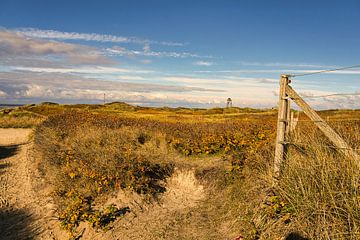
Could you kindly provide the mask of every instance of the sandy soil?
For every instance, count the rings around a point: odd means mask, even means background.
[[[8,129],[0,129],[0,146],[9,145],[17,145],[27,143],[30,135],[32,131],[31,129],[22,129],[14,128],[10,128]]]
[[[32,142],[28,140],[32,129],[0,129],[0,233],[0,239],[66,239],[66,234],[59,227],[56,219],[53,215],[55,206],[52,202],[47,189],[37,170],[36,164],[31,155]]]

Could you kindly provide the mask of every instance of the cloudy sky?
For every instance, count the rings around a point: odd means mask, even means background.
[[[277,0],[241,1],[229,0],[207,1],[169,0],[75,1],[1,0],[0,15],[0,103],[29,103],[47,101],[66,103],[101,103],[105,92],[107,101],[123,101],[134,104],[149,106],[176,106],[207,107],[224,106],[227,98],[232,97],[235,106],[246,107],[271,107],[277,105],[278,79],[281,74],[298,74],[360,64],[360,1],[287,1]],[[360,67],[336,72],[293,78],[292,86],[317,108],[360,108]],[[352,93],[356,95],[315,98],[310,96],[329,95],[336,93]]]

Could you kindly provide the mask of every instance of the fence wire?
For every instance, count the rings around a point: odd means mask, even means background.
[[[298,147],[303,147],[305,146],[310,147],[314,145],[306,143],[302,142],[298,142],[286,141],[283,143],[291,146],[292,145]],[[360,151],[360,148],[342,148],[334,146],[322,144],[317,144],[317,146],[319,146],[333,149],[346,150]]]
[[[355,65],[351,66],[350,66],[338,68],[325,70],[312,72],[308,73],[298,74],[292,74],[288,75],[288,77],[292,77],[292,78],[296,77],[300,77],[310,75],[312,75],[324,73],[337,71],[349,69],[356,68],[360,68],[360,64]]]

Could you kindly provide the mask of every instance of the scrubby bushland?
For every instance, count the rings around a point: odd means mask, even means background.
[[[119,208],[111,205],[103,210],[96,210],[92,208],[93,202],[98,198],[116,189],[128,189],[141,194],[155,195],[164,191],[163,180],[172,173],[172,165],[165,162],[166,149],[161,141],[160,136],[155,133],[142,128],[119,127],[115,129],[105,127],[96,127],[89,122],[73,121],[59,126],[60,116],[49,117],[43,124],[37,127],[35,134],[35,145],[43,160],[41,167],[48,181],[54,186],[59,209],[59,217],[62,221],[63,226],[75,236],[76,228],[81,221],[88,221],[93,226],[103,228],[117,216],[125,214],[129,210],[126,205]]]
[[[69,111],[64,114],[51,116],[37,127],[35,134],[35,145],[43,160],[41,166],[48,180],[54,187],[59,208],[59,215],[64,227],[75,235],[76,228],[80,221],[88,221],[93,227],[106,229],[109,222],[131,210],[123,206],[106,206],[102,208],[95,208],[93,204],[99,202],[109,193],[117,189],[128,189],[144,195],[153,196],[166,191],[164,183],[172,173],[175,162],[170,159],[175,153],[182,156],[181,164],[188,160],[196,169],[197,177],[203,181],[209,197],[194,209],[176,217],[174,225],[166,226],[165,237],[183,239],[217,239],[221,236],[232,237],[241,236],[245,239],[358,239],[360,222],[359,189],[359,170],[352,159],[346,158],[335,149],[328,147],[332,144],[310,123],[300,122],[296,132],[292,134],[290,149],[279,184],[275,187],[272,185],[273,147],[275,136],[275,117],[266,115],[261,118],[230,118],[223,121],[191,121],[179,122],[140,118],[133,118],[104,113],[87,113],[83,111]],[[334,122],[333,126],[355,150],[360,148],[360,121],[350,121],[348,122]],[[216,164],[206,166],[205,160],[217,158]],[[180,232],[175,226],[181,226],[184,231]],[[202,164],[194,164],[197,160]]]
[[[238,235],[248,240],[265,239],[360,239],[360,190],[359,186],[360,176],[360,170],[354,159],[346,157],[333,147],[331,143],[312,123],[300,123],[296,131],[291,137],[293,144],[289,146],[289,152],[278,185],[274,186],[272,176],[274,150],[272,144],[264,145],[252,153],[240,151],[230,152],[223,157],[233,163],[233,168],[222,181],[218,181],[218,187],[211,200],[207,202],[209,208],[216,208],[217,215],[211,221],[225,222],[228,229],[238,229]],[[348,122],[331,122],[332,126],[349,144],[354,149],[360,150],[360,121],[350,121]]]

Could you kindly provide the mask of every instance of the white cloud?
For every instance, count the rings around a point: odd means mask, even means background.
[[[213,62],[203,61],[197,61],[193,63],[193,65],[202,66],[211,66],[215,64]]]
[[[145,43],[143,49],[144,52],[151,52],[150,45],[149,43]]]
[[[272,107],[276,105],[277,98],[272,93],[277,90],[278,86],[276,79],[252,78],[244,78],[233,76],[228,76],[208,78],[188,76],[168,76],[161,79],[170,82],[186,84],[190,86],[207,87],[215,88],[223,91],[211,95],[207,93],[204,93],[209,101],[216,99],[222,103],[230,96],[236,104],[234,106],[266,107]]]
[[[119,38],[115,36],[71,33],[52,31],[44,31],[35,29],[31,29],[15,31],[11,31],[4,29],[0,29],[0,54],[2,57],[0,63],[7,65],[12,62],[15,65],[19,64],[30,65],[37,65],[33,62],[36,62],[43,66],[48,65],[61,65],[65,66],[78,65],[110,65],[116,63],[112,56],[143,57],[151,57],[190,58],[211,58],[211,56],[201,56],[190,52],[164,51],[153,51],[150,46],[153,42],[146,40],[141,41],[143,48],[139,50],[133,50],[118,46],[102,49],[95,47],[86,45],[61,42],[47,39],[79,39],[97,41],[112,41],[117,42],[134,40],[133,39]],[[152,62],[150,60],[138,60],[144,64]]]
[[[117,79],[124,80],[145,80],[145,78],[140,76],[139,76],[123,75],[122,76],[118,76]]]
[[[94,66],[96,67],[89,67],[69,68],[45,68],[25,67],[12,67],[12,69],[22,71],[26,71],[42,73],[71,73],[92,74],[101,74],[122,73],[126,73],[130,72],[130,70],[122,68],[108,67]]]
[[[142,76],[130,75],[123,75],[118,79],[127,80],[123,82],[117,81],[110,81],[91,79],[66,73],[40,72],[23,72],[0,72],[0,97],[8,102],[15,101],[25,101],[29,102],[53,100],[61,102],[65,101],[80,102],[92,102],[101,101],[103,97],[103,93],[106,93],[108,101],[116,101],[135,102],[142,105],[163,106],[181,106],[204,107],[225,106],[226,99],[229,97],[233,98],[234,106],[247,107],[271,107],[276,106],[278,98],[274,93],[278,93],[278,84],[274,84],[276,79],[246,78],[236,79],[235,76],[229,76],[222,78],[204,78],[189,76],[177,76],[159,77],[160,80],[168,83],[164,84],[138,83],[130,83],[130,80],[139,81],[149,80]],[[307,100],[314,108],[359,108],[360,96],[341,96],[334,98],[309,99]],[[329,91],[313,90],[304,86],[297,87],[299,93],[307,96],[332,94],[334,92]],[[266,84],[261,82],[265,80]]]
[[[128,43],[147,44],[145,43],[158,44],[168,46],[183,46],[184,44],[179,42],[153,41],[145,39],[134,37],[126,37],[106,34],[88,33],[69,32],[65,32],[53,30],[44,30],[32,28],[22,28],[14,30],[29,37],[38,38],[50,39],[73,40],[77,40],[92,41],[101,42],[124,43]]]
[[[160,78],[166,81],[182,83],[200,85],[206,85],[211,86],[218,85],[223,87],[226,88],[230,87],[230,88],[234,85],[253,85],[266,84],[270,84],[275,85],[273,84],[278,83],[278,79],[262,78],[250,78],[234,76],[226,76],[210,78],[199,77],[187,76],[169,76],[167,77]]]
[[[304,89],[303,87],[298,89],[301,89],[296,91],[298,92],[298,93],[301,97],[306,98],[311,98],[315,96],[321,96],[325,95],[334,94],[334,92],[328,91],[314,90]]]
[[[32,72],[0,72],[0,83],[3,91],[9,94],[10,97],[13,92],[13,89],[23,89],[23,86],[31,86],[26,88],[31,90],[30,93],[34,92],[43,91],[46,89],[75,89],[88,90],[115,91],[142,92],[176,92],[207,91],[213,92],[217,90],[188,86],[182,86],[166,84],[166,85],[150,83],[136,83],[104,80],[92,79],[80,76],[73,75],[65,73],[46,73],[42,72],[38,73]],[[40,89],[34,86],[43,86],[44,88]]]
[[[329,109],[340,108],[357,109],[359,108],[360,96],[359,96],[353,95],[355,96],[342,96],[334,97],[314,98],[309,98],[305,100],[313,107],[319,109]]]
[[[111,56],[123,56],[134,57],[138,56],[153,57],[163,57],[184,58],[213,58],[210,56],[202,56],[197,54],[186,52],[176,52],[156,51],[152,51],[149,46],[150,45],[144,45],[143,50],[131,50],[123,47],[115,46],[110,48],[106,48],[105,50],[105,54]]]
[[[200,73],[249,73],[268,73],[289,74],[296,74],[311,73],[315,73],[321,71],[323,71],[323,69],[311,69],[313,70],[307,69],[302,69],[304,70],[296,69],[279,69],[275,70],[269,69],[242,69],[240,70],[203,70],[195,71],[193,72]],[[360,74],[360,70],[337,70],[339,71],[328,72],[322,73],[325,74],[343,74],[352,75],[350,74],[356,75]]]
[[[138,50],[133,50],[116,46],[111,48],[101,49],[89,46],[55,41],[50,39],[68,39],[104,42],[133,42],[137,39],[129,39],[116,36],[60,32],[54,31],[44,32],[36,30],[24,33],[0,30],[0,62],[6,69],[0,72],[0,98],[5,100],[12,99],[45,99],[49,98],[62,100],[66,99],[89,100],[102,98],[104,92],[113,100],[135,101],[141,103],[190,105],[205,104],[222,104],[229,97],[233,98],[235,106],[251,106],[256,107],[276,105],[277,98],[273,93],[278,91],[278,79],[266,78],[251,78],[243,77],[242,73],[251,74],[263,73],[255,76],[264,76],[274,73],[282,74],[311,73],[330,67],[326,66],[306,64],[258,63],[244,63],[241,65],[258,66],[264,66],[262,68],[230,70],[185,72],[183,75],[152,71],[106,64],[110,62],[112,56],[124,56],[137,57],[136,62],[150,63],[153,57],[193,58],[193,64],[200,66],[213,66],[214,62],[202,60],[212,56],[202,56],[187,52],[155,51],[151,41],[143,40],[136,42],[140,45]],[[359,107],[360,97],[347,97],[311,99],[312,106],[329,107]],[[321,89],[319,83],[297,81],[294,85],[299,84],[302,93],[309,95],[327,94],[327,92],[314,91],[310,89]],[[360,74],[360,70],[353,70],[332,71],[331,74]],[[336,90],[333,86],[325,86],[328,90],[332,88]]]
[[[67,54],[74,53],[85,50],[89,51],[92,50],[91,48],[73,44],[58,42],[53,42],[34,39],[30,39],[21,34],[7,31],[0,31],[0,52],[2,56],[32,55],[37,55],[60,54]]]
[[[1,90],[0,91],[0,98],[3,98],[8,96],[9,95],[5,92]]]
[[[19,63],[30,58],[34,61],[41,61],[52,59],[52,62],[65,62],[68,64],[109,64],[113,62],[111,60],[103,56],[99,50],[93,47],[83,45],[37,39],[32,39],[27,37],[22,34],[9,31],[0,31],[0,54],[2,63],[8,61],[14,62],[19,61]]]
[[[133,83],[92,80],[67,74],[41,73],[8,72],[10,73],[0,73],[0,83],[6,95],[4,98],[8,101],[24,101],[28,102],[45,101],[51,101],[94,102],[102,100],[104,92],[108,101],[121,101],[142,103],[147,105],[178,106],[195,106],[207,104],[214,101],[210,99],[222,99],[217,97],[210,96],[202,93],[207,91],[215,93],[210,89],[171,85],[149,84],[137,84]],[[191,93],[196,91],[196,94]]]
[[[21,94],[22,96],[27,98],[30,97],[32,98],[37,97],[45,98],[49,97],[51,98],[55,97],[55,94],[51,88],[39,85],[33,84],[29,84],[28,86],[27,84],[27,89],[23,90],[23,91]]]
[[[152,63],[152,61],[148,59],[143,59],[145,60],[140,60],[140,62],[144,64],[148,64]]]

